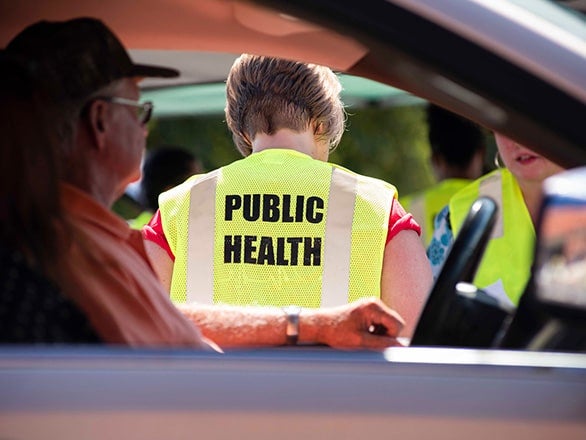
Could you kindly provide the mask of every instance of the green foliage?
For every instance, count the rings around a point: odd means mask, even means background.
[[[155,120],[150,128],[147,148],[155,148],[159,146],[172,144],[182,146],[194,152],[202,162],[206,170],[211,170],[222,166],[241,158],[240,154],[234,145],[228,129],[222,117],[213,115],[202,117],[189,117]]]
[[[338,149],[330,156],[330,160],[362,174],[386,180],[396,186],[400,194],[406,194],[431,185],[434,181],[429,162],[429,145],[427,139],[427,129],[424,117],[424,108],[420,106],[381,108],[367,108],[351,113],[348,122],[348,129]]]

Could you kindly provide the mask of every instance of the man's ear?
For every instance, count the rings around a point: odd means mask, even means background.
[[[106,102],[100,100],[96,100],[91,102],[88,113],[87,123],[90,137],[93,139],[94,143],[98,149],[102,149],[104,147],[106,138],[107,118],[108,106]]]
[[[98,131],[102,133],[104,132],[104,126],[103,119],[102,117],[98,117],[96,120],[96,126]]]

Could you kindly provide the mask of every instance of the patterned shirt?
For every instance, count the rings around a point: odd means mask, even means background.
[[[0,275],[0,343],[34,344],[81,343],[89,344],[101,342],[86,316],[73,302],[64,296],[54,284],[31,268],[20,253],[8,251],[0,248],[0,264],[2,268]]]
[[[438,276],[445,261],[448,253],[454,241],[454,237],[449,218],[449,206],[445,206],[434,219],[434,230],[431,241],[427,249],[427,256],[430,262],[434,279]]]

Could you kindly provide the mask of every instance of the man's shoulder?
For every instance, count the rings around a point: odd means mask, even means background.
[[[71,224],[87,229],[96,228],[115,233],[119,235],[125,235],[130,228],[124,219],[106,207],[90,194],[77,187],[64,183],[60,183],[60,196],[64,213],[68,218]]]

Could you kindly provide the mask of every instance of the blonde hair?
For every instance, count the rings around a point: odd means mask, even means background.
[[[230,71],[227,81],[227,103],[225,111],[227,124],[232,133],[234,141],[239,151],[246,157],[252,153],[252,141],[258,133],[272,134],[283,128],[299,131],[305,130],[313,125],[315,134],[328,142],[332,151],[339,143],[345,127],[346,115],[340,95],[342,89],[338,76],[327,67],[276,58],[244,54],[237,58]]]

